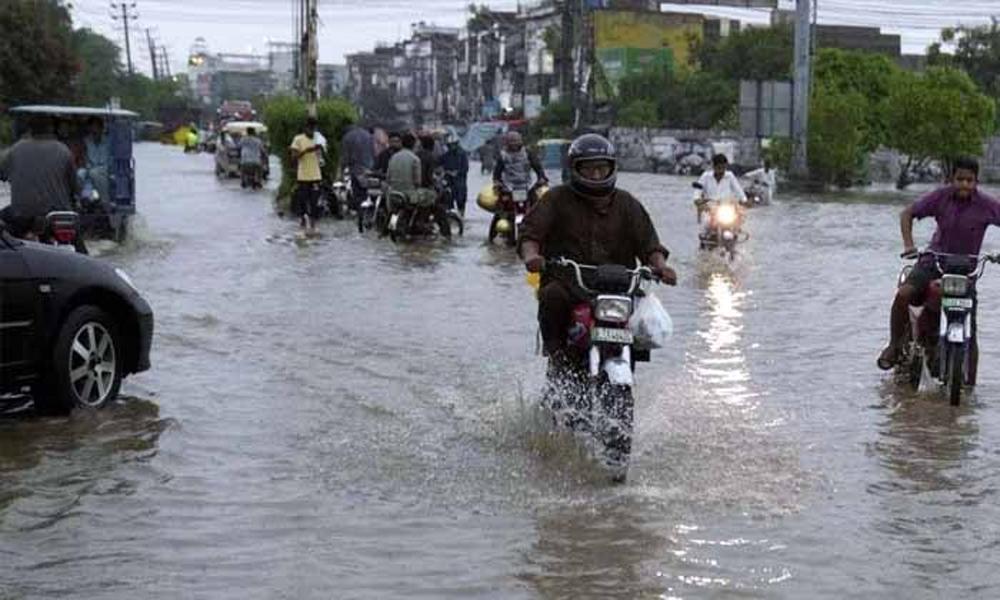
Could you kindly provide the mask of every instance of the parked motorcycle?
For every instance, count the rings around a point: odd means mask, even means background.
[[[366,197],[358,207],[357,218],[358,232],[363,233],[368,230],[374,229],[381,235],[388,235],[389,212],[386,199],[384,182],[377,172],[367,172],[363,178],[366,190]]]
[[[585,265],[564,258],[546,261],[546,269],[567,269],[573,274],[577,285],[588,298],[573,308],[570,328],[568,332],[568,350],[565,359],[550,358],[547,387],[543,403],[550,410],[557,425],[575,432],[589,434],[601,444],[604,462],[615,480],[623,481],[626,475],[631,452],[634,405],[634,367],[636,362],[649,362],[650,348],[638,348],[630,323],[638,299],[644,295],[640,286],[642,281],[657,279],[648,267],[629,269],[620,265]]]
[[[488,232],[488,242],[492,243],[498,235],[503,235],[508,245],[515,246],[520,233],[524,218],[537,201],[549,191],[548,181],[540,180],[530,187],[511,188],[505,185],[501,184],[497,192],[496,210]]]
[[[910,307],[911,327],[905,334],[901,347],[902,354],[896,366],[897,377],[908,382],[915,389],[919,388],[926,367],[927,373],[942,384],[951,404],[960,405],[963,387],[976,385],[978,364],[977,313],[978,304],[976,284],[984,272],[986,263],[1000,263],[1000,254],[983,256],[946,254],[931,252],[903,256],[910,259],[926,258],[933,261],[943,278],[929,286],[924,306]],[[904,282],[912,267],[907,265],[901,272],[899,282]],[[928,311],[927,306],[941,308]]]
[[[345,168],[342,173],[341,178],[326,186],[323,194],[325,203],[324,208],[326,213],[339,220],[344,219],[349,209],[353,192],[350,169]]]
[[[417,237],[428,237],[439,235],[438,226],[434,218],[436,208],[435,204],[438,200],[436,190],[425,194],[419,193],[429,191],[422,190],[410,195],[390,190],[388,194],[389,218],[387,229],[391,241],[396,242]],[[462,218],[454,212],[448,212],[447,216],[451,234],[461,236],[464,231],[464,224]]]
[[[702,222],[703,214],[708,214],[708,226],[699,233],[699,248],[703,250],[721,250],[731,260],[735,260],[737,244],[741,241],[745,241],[748,237],[742,230],[743,215],[737,203],[733,202],[713,202],[704,197],[695,201],[698,209],[698,223]],[[700,190],[702,186],[696,182],[693,187]]]

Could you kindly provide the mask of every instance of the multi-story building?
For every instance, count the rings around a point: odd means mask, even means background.
[[[330,64],[318,64],[318,79],[319,95],[324,98],[344,95],[348,85],[348,70],[346,65]]]

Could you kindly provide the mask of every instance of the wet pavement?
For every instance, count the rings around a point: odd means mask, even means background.
[[[969,403],[953,410],[937,392],[913,394],[897,390],[873,365],[886,328],[888,302],[900,263],[897,213],[906,197],[891,192],[825,196],[821,202],[787,195],[749,215],[750,240],[735,264],[698,253],[689,179],[627,173],[620,179],[647,204],[681,278],[677,288],[658,290],[676,325],[673,344],[638,369],[635,453],[628,484],[611,486],[571,439],[548,433],[534,410],[545,369],[535,350],[534,301],[511,250],[483,246],[488,217],[471,203],[465,238],[451,245],[432,242],[403,246],[357,234],[351,223],[323,223],[321,239],[297,241],[295,223],[275,217],[269,196],[214,179],[210,155],[186,156],[173,147],[137,146],[140,219],[133,242],[96,248],[103,258],[128,270],[157,313],[152,370],[126,381],[122,403],[97,413],[47,420],[24,414],[0,420],[0,598],[699,598],[994,597],[1000,594],[1000,410],[1000,374],[989,366],[1000,362],[1000,274],[988,271],[982,285],[980,385]],[[929,239],[930,224],[922,223],[919,239]],[[985,247],[1000,249],[994,233]]]

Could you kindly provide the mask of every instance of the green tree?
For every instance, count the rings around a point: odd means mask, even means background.
[[[696,58],[702,70],[716,73],[730,80],[737,81],[746,79],[759,80],[786,80],[791,78],[794,53],[794,37],[792,27],[787,25],[768,28],[750,28],[732,34],[715,42],[698,42],[692,55]]]
[[[58,0],[2,0],[0,4],[0,109],[13,105],[34,102],[53,102],[66,101],[72,97],[71,83],[77,71],[77,66],[72,49],[71,39],[72,25],[68,9]]]
[[[808,147],[808,159],[811,176],[815,181],[828,185],[832,183],[845,188],[854,184],[860,176],[865,156],[863,145],[866,115],[869,103],[861,93],[854,91],[842,91],[819,84],[814,91],[810,104]]]
[[[991,98],[981,93],[973,80],[964,72],[950,67],[933,67],[923,74],[910,74],[897,78],[896,84],[886,104],[885,114],[889,145],[906,156],[897,185],[901,190],[909,184],[911,171],[936,159],[947,165],[961,154],[979,155],[982,151],[984,140],[994,129],[997,107]]]
[[[941,41],[931,45],[928,51],[928,62],[934,66],[953,66],[966,71],[985,93],[1000,101],[1000,22],[995,21],[990,26],[949,28],[942,30]],[[942,51],[942,43],[955,45],[954,54],[947,54]]]
[[[119,95],[123,71],[121,67],[121,50],[113,41],[89,29],[84,28],[74,31],[72,35],[72,49],[78,60],[80,68],[75,87],[75,96],[79,103],[84,105],[99,106],[105,105],[111,97]]]
[[[658,127],[661,123],[656,104],[651,100],[637,99],[627,104],[622,110],[618,117],[618,123],[625,127]]]
[[[865,118],[863,128],[862,145],[865,151],[872,152],[885,143],[888,136],[885,119],[886,102],[894,88],[896,79],[905,73],[886,55],[857,51],[847,51],[836,49],[822,49],[818,53],[814,63],[815,79],[822,88],[846,94],[857,93],[865,98]]]

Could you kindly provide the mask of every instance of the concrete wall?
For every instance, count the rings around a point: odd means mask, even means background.
[[[760,165],[759,142],[754,138],[744,138],[737,132],[718,132],[699,130],[680,130],[633,128],[611,128],[610,136],[617,149],[620,169],[628,171],[655,172],[673,174],[697,174],[709,166],[712,154],[725,153],[734,165],[743,169],[756,168]]]

